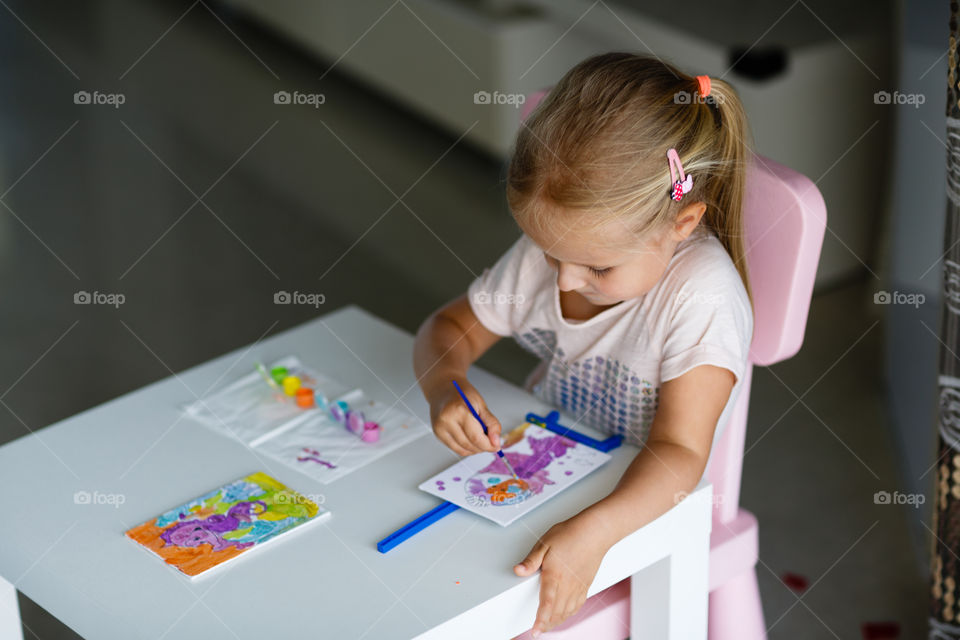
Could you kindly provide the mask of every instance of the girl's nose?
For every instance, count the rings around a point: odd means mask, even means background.
[[[558,288],[563,291],[568,291],[582,288],[585,283],[582,277],[578,276],[575,272],[575,268],[571,265],[566,265],[560,262],[557,267],[558,274],[557,279]]]

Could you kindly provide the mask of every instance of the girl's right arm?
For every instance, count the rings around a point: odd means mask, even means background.
[[[478,321],[465,294],[439,309],[426,319],[417,332],[414,348],[413,363],[418,382],[429,405],[431,422],[437,438],[460,456],[486,451],[496,451],[500,446],[501,425],[488,409],[482,397],[466,378],[467,368],[502,337],[490,331]],[[451,383],[457,381],[489,429],[487,436]]]

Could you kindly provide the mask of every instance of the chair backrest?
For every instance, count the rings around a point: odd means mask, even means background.
[[[757,153],[747,170],[744,210],[745,255],[754,300],[754,330],[746,375],[728,424],[715,448],[707,475],[714,487],[716,519],[729,523],[738,513],[745,438],[753,365],[767,366],[796,355],[802,343],[826,224],[826,205],[817,187],[809,178]]]
[[[754,333],[749,354],[749,364],[729,422],[714,450],[708,476],[714,487],[716,517],[725,522],[732,520],[738,511],[744,445],[753,365],[767,366],[796,355],[802,343],[826,224],[826,205],[817,187],[808,177],[756,153],[747,171],[744,210],[745,251],[754,304]],[[521,112],[521,120],[525,119],[550,91],[546,89],[528,95]]]

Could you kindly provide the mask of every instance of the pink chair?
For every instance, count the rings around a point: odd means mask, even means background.
[[[724,434],[716,448],[708,475],[715,497],[709,572],[709,640],[765,640],[766,632],[755,567],[758,559],[758,523],[753,514],[739,507],[742,466],[753,365],[767,366],[794,356],[802,344],[818,261],[826,226],[826,209],[823,197],[809,178],[758,154],[748,171],[744,207],[747,262],[754,298],[755,327],[743,386]],[[630,581],[624,580],[588,599],[581,611],[542,638],[556,640],[587,638],[594,640],[622,640],[629,636]],[[529,95],[520,116],[524,120],[548,92],[542,91]]]

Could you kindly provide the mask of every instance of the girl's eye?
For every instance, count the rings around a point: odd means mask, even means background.
[[[612,267],[601,269],[597,269],[593,267],[588,267],[593,275],[599,278],[604,276],[608,274],[608,273],[612,271]]]

